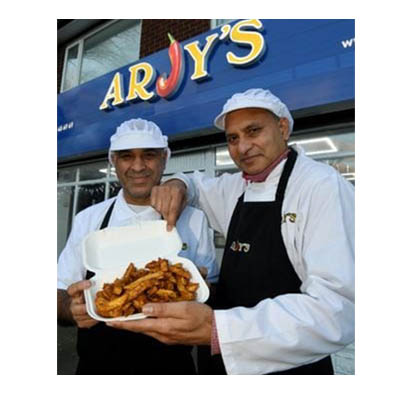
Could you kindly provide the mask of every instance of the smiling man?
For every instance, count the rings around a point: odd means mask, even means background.
[[[173,226],[187,196],[189,202],[204,210],[212,227],[225,236],[226,242],[215,299],[207,305],[191,302],[145,305],[143,310],[150,318],[141,321],[112,324],[116,327],[147,334],[169,344],[188,344],[211,345],[203,374],[333,374],[330,356],[354,340],[354,187],[333,168],[308,158],[299,147],[288,147],[288,140],[293,128],[293,119],[286,105],[268,90],[251,89],[231,96],[214,122],[217,127],[225,131],[230,155],[241,171],[212,179],[198,172],[191,176],[181,174],[152,190],[152,204]]]
[[[256,108],[249,108],[240,110],[233,111],[228,114],[225,121],[226,135],[230,156],[245,175],[260,174],[272,164],[283,153],[287,150],[287,142],[289,135],[288,118],[279,118],[271,112]]]
[[[149,206],[151,188],[155,185],[159,184],[166,161],[167,157],[167,151],[153,148],[146,149],[138,149],[115,151],[112,155],[112,163],[114,164],[117,176],[123,189],[124,198],[128,203],[145,206]]]
[[[166,137],[155,123],[141,119],[132,119],[121,124],[111,138],[109,160],[114,166],[122,188],[117,196],[90,207],[77,214],[66,246],[60,256],[58,264],[58,318],[60,323],[78,326],[78,342],[77,346],[79,358],[77,374],[195,374],[195,367],[191,352],[191,347],[179,346],[169,347],[158,341],[140,334],[134,334],[110,328],[103,323],[95,321],[88,315],[82,291],[90,286],[89,278],[93,274],[86,271],[81,258],[81,242],[90,232],[112,226],[126,226],[138,224],[144,221],[161,219],[161,215],[150,206],[150,195],[153,187],[159,185],[170,153]],[[188,258],[208,274],[207,278],[211,283],[216,281],[218,275],[215,260],[215,251],[211,231],[208,227],[205,215],[199,210],[188,206],[183,212],[176,224],[177,230],[186,246],[178,255]]]

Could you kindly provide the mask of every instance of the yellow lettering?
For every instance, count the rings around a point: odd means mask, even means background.
[[[207,63],[208,57],[212,49],[217,41],[218,34],[212,34],[206,38],[206,44],[202,50],[199,49],[199,40],[185,45],[184,49],[188,51],[194,61],[194,72],[191,77],[191,80],[196,80],[208,77],[207,67]]]
[[[109,87],[106,95],[102,103],[99,108],[101,110],[106,110],[111,108],[108,103],[112,98],[113,100],[111,104],[114,106],[116,106],[124,103],[123,82],[123,78],[122,74],[118,72],[114,76],[112,81]]]
[[[153,82],[155,78],[155,73],[153,67],[148,63],[143,62],[136,65],[134,65],[129,68],[130,74],[130,80],[128,96],[127,95],[126,100],[130,101],[139,98],[143,100],[148,100],[154,97],[154,92],[148,92],[145,88]],[[139,82],[139,76],[140,72],[143,76]]]
[[[248,65],[252,63],[258,59],[264,53],[265,47],[265,42],[263,36],[259,32],[253,31],[249,31],[243,30],[250,27],[254,28],[258,30],[262,30],[263,26],[260,20],[256,19],[251,19],[239,22],[234,25],[230,33],[230,40],[241,45],[247,45],[251,46],[251,50],[248,55],[241,57],[236,56],[233,52],[228,52],[226,55],[227,61],[231,64],[239,66]]]

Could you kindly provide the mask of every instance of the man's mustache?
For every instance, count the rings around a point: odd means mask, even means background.
[[[151,176],[152,173],[148,171],[138,172],[130,170],[129,169],[126,173],[126,175],[132,178],[138,178],[147,177]]]
[[[245,155],[239,156],[239,160],[241,161],[246,160],[257,156],[260,154],[247,154]]]

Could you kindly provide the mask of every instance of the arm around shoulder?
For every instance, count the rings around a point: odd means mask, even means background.
[[[227,232],[228,225],[238,198],[245,190],[245,182],[241,176],[241,173],[229,174],[226,173],[218,177],[211,177],[203,172],[196,171],[192,174],[184,174],[180,173],[173,176],[174,179],[179,179],[186,184],[187,190],[186,196],[188,204],[200,209],[205,213],[211,228],[223,234]]]

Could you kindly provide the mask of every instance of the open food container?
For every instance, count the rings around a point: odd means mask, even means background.
[[[106,318],[96,313],[95,297],[98,291],[102,290],[104,283],[112,283],[117,277],[121,278],[131,261],[137,269],[144,268],[146,264],[159,258],[166,259],[172,264],[181,263],[183,268],[190,272],[192,277],[190,281],[199,284],[196,294],[196,301],[203,303],[208,299],[209,295],[208,287],[194,263],[187,258],[179,257],[178,254],[182,248],[182,241],[175,227],[170,233],[166,229],[166,221],[161,220],[157,221],[146,221],[135,226],[123,227],[111,227],[90,233],[82,242],[82,255],[83,263],[86,269],[96,274],[90,279],[92,286],[84,291],[85,300],[88,314],[94,319],[100,321],[125,321],[146,318],[144,314],[140,313],[112,318]]]

